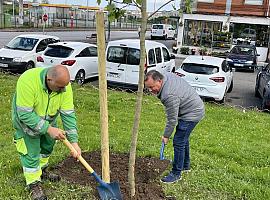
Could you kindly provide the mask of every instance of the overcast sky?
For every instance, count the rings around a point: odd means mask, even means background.
[[[87,5],[87,1],[89,6],[98,6],[97,1],[95,0],[49,0],[50,3],[59,4],[82,5]],[[151,12],[159,8],[160,6],[169,1],[170,0],[147,0],[147,11]],[[175,2],[172,2],[162,9],[163,10],[173,10],[172,5],[176,4],[175,5],[178,9],[180,0],[175,0]],[[107,1],[103,0],[100,6],[103,7],[107,5]],[[134,7],[129,8],[134,10],[137,8],[135,7]]]

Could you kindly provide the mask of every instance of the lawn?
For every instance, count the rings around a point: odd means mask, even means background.
[[[270,140],[269,133],[270,127],[269,114],[250,110],[245,111],[225,106],[206,103],[206,115],[202,122],[195,129],[191,137],[191,150],[192,172],[183,175],[183,179],[175,184],[162,186],[167,196],[174,196],[178,199],[259,199],[270,199]],[[1,139],[0,144],[1,149],[0,156],[0,199],[29,199],[29,195],[25,187],[24,180],[16,151],[12,139],[13,131],[10,113],[12,95],[15,89],[16,81],[18,77],[0,74],[0,119],[1,123],[0,132]],[[73,86],[75,107],[77,115],[80,140],[80,145],[83,151],[92,151],[100,148],[99,109],[99,95],[98,90],[87,83],[84,87]],[[132,93],[108,90],[109,125],[110,141],[110,151],[117,152],[129,152],[131,130],[133,123],[136,95]],[[138,142],[137,152],[139,156],[159,157],[160,139],[164,126],[165,120],[163,107],[156,97],[146,95],[143,99],[143,105]],[[53,183],[45,182],[45,190],[49,192],[50,199],[91,199],[91,188],[73,185],[61,181],[60,183]],[[51,158],[51,165],[55,165],[67,157],[70,152],[60,142],[56,144],[54,153]],[[171,141],[166,149],[166,156],[171,157],[173,153]]]

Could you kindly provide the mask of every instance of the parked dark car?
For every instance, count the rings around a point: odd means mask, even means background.
[[[233,47],[227,56],[227,63],[228,63],[230,67],[235,68],[236,70],[240,69],[247,70],[254,72],[257,67],[257,56],[259,56],[259,54],[258,54],[255,46],[253,45],[237,45]]]
[[[264,109],[270,109],[270,64],[268,64],[268,65],[262,68],[258,73],[256,79],[255,92],[255,96],[258,97],[262,98],[262,104],[261,108]]]

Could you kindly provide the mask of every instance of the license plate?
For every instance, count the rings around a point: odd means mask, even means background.
[[[0,63],[0,67],[4,67],[7,68],[8,66],[8,64]]]
[[[198,92],[200,92],[204,90],[204,88],[203,87],[199,87],[193,86],[194,89]]]
[[[236,66],[240,66],[241,67],[245,65],[241,64],[233,64]]]
[[[120,74],[116,73],[109,73],[111,72],[107,73],[107,76],[113,78],[120,78]]]

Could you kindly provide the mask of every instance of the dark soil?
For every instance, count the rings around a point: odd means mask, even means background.
[[[158,200],[173,199],[165,196],[160,185],[159,178],[162,173],[166,170],[169,165],[169,161],[165,160],[162,161],[157,158],[145,157],[140,157],[136,159],[135,175],[136,187],[136,195],[134,200]],[[54,172],[60,175],[65,180],[71,183],[83,185],[88,185],[94,188],[95,193],[94,195],[98,197],[96,186],[98,185],[93,177],[88,174],[90,174],[83,166],[80,162],[76,162],[73,158],[69,157],[54,168]],[[110,156],[110,177],[111,181],[119,181],[121,192],[123,196],[123,200],[130,199],[129,191],[128,178],[128,160],[129,154],[118,154],[112,153]],[[100,152],[97,151],[93,152],[89,152],[81,154],[84,158],[99,175],[101,175],[101,161]]]

